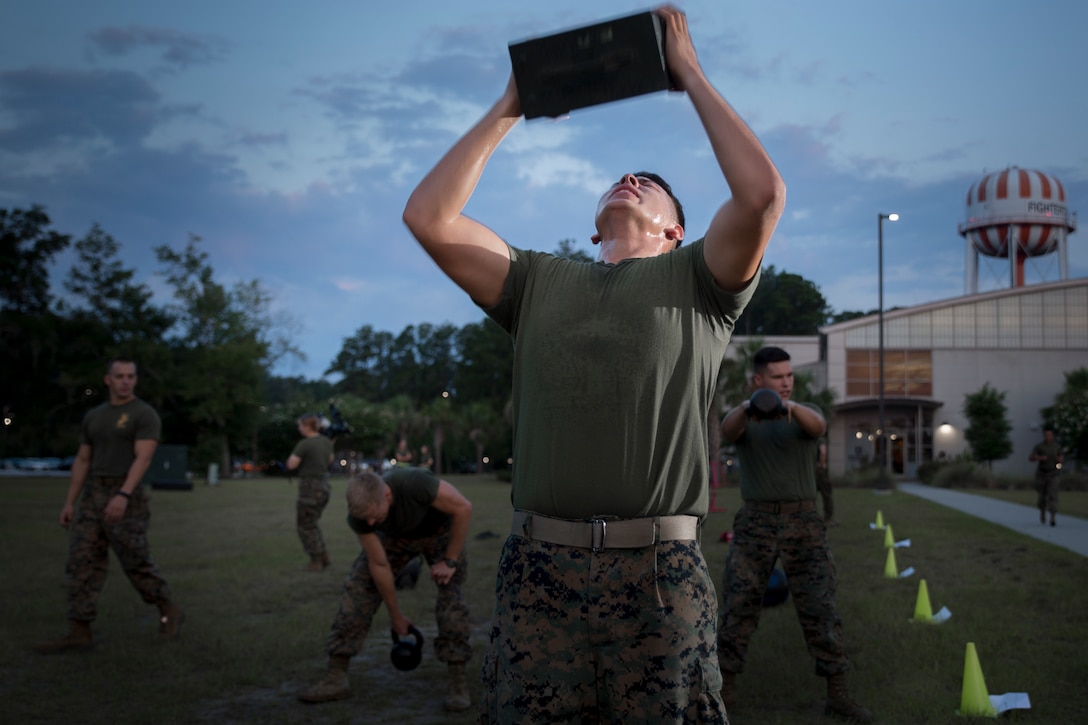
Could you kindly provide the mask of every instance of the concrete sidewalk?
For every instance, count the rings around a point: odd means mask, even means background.
[[[983,496],[942,488],[934,488],[923,484],[899,482],[896,490],[935,502],[1008,528],[1031,537],[1057,545],[1084,556],[1088,556],[1088,520],[1070,516],[1063,516],[1059,510],[1056,527],[1040,524],[1038,509]]]

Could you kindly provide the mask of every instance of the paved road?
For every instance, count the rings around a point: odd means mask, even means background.
[[[942,488],[936,488],[921,484],[899,482],[896,487],[899,491],[920,497],[992,522],[1040,540],[1048,542],[1088,557],[1088,520],[1060,514],[1060,504],[1056,527],[1039,524],[1038,509],[983,496]]]

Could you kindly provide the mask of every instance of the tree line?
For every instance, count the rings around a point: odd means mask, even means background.
[[[42,206],[0,211],[0,370],[3,423],[0,457],[66,455],[76,451],[82,414],[106,398],[102,383],[105,361],[116,355],[130,357],[139,363],[139,395],[157,408],[163,420],[163,443],[188,445],[190,462],[199,468],[214,461],[225,472],[238,457],[269,466],[286,457],[297,440],[295,421],[302,413],[339,410],[352,432],[337,439],[338,456],[361,460],[387,457],[402,437],[413,447],[431,446],[441,471],[454,466],[503,467],[512,451],[509,408],[513,351],[508,335],[487,318],[464,326],[412,324],[397,334],[364,325],[347,338],[325,372],[338,382],[272,375],[275,364],[287,356],[304,357],[291,339],[298,322],[272,310],[273,294],[257,279],[226,285],[219,281],[199,236],[191,235],[181,249],[164,244],[154,248],[160,275],[169,289],[169,301],[157,303],[150,287],[125,263],[120,244],[96,224],[79,240],[56,231]],[[737,327],[737,335],[816,334],[820,325],[865,313],[833,313],[815,283],[769,266]],[[746,366],[754,348],[723,365],[717,414],[746,395]],[[72,247],[77,259],[61,282],[65,296],[56,296],[49,272],[56,255]],[[802,380],[801,393],[830,412],[830,391],[810,391]],[[577,259],[590,259],[569,240],[561,240],[555,253]]]

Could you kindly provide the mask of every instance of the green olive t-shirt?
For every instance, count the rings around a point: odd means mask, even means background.
[[[393,501],[385,521],[371,527],[366,520],[349,515],[348,524],[356,534],[381,532],[390,537],[412,539],[426,538],[432,535],[451,519],[449,515],[433,507],[441,480],[427,469],[413,467],[404,467],[394,469],[382,477],[393,494]]]
[[[301,478],[318,478],[327,475],[331,456],[334,448],[332,440],[323,435],[318,435],[304,438],[298,442],[291,454],[299,457],[300,461],[296,474]]]
[[[804,431],[796,421],[784,418],[768,421],[748,420],[745,430],[735,443],[739,459],[742,499],[757,501],[793,501],[815,499],[817,493],[813,461],[817,453],[817,440]],[[801,403],[817,411],[815,406]]]
[[[515,508],[555,517],[577,519],[596,516],[629,518],[679,514],[706,515],[709,504],[708,418],[720,366],[736,321],[757,286],[758,272],[743,291],[731,293],[718,288],[703,257],[703,239],[655,257],[627,259],[617,264],[590,263],[509,247],[511,264],[500,303],[484,311],[514,338],[513,398],[514,442],[512,500]]]
[[[92,446],[92,453],[89,475],[93,477],[122,477],[126,476],[135,458],[135,440],[159,440],[161,432],[161,421],[155,410],[144,401],[135,398],[124,404],[115,406],[107,402],[92,409],[84,416],[81,429],[81,443]]]

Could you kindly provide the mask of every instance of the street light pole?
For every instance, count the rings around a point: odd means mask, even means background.
[[[897,221],[900,216],[896,213],[887,214],[879,213],[878,218],[878,343],[879,348],[878,357],[879,372],[878,391],[878,419],[877,442],[879,459],[877,489],[884,489],[890,488],[886,467],[888,455],[888,448],[886,444],[885,415],[884,318],[883,285],[883,242],[882,229],[884,220]]]

